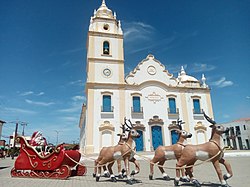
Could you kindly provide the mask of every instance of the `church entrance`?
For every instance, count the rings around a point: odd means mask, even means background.
[[[154,150],[158,149],[156,148],[159,147],[161,145],[163,145],[162,134],[162,127],[160,126],[153,126],[151,127],[152,137],[152,142]]]
[[[140,137],[135,139],[136,147],[136,151],[143,151],[144,144],[143,143],[143,131],[139,130],[136,131],[140,134]]]

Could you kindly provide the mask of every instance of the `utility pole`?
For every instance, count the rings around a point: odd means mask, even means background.
[[[12,155],[12,159],[14,159],[15,150],[16,146],[15,148],[16,144],[16,140],[18,128],[18,121],[16,122],[15,133],[13,139],[14,140],[13,147]]]
[[[28,123],[23,122],[22,121],[21,126],[23,126],[22,136],[24,136],[24,131],[25,125],[26,127]]]
[[[58,134],[62,131],[55,130],[55,131],[57,134],[57,138],[56,145],[58,145]]]
[[[12,159],[14,159],[14,156],[16,148],[16,140],[18,129],[19,122],[22,126],[22,124],[26,124],[27,126],[27,123],[25,122],[15,121],[17,122],[8,122],[11,123],[15,123],[16,124],[15,131],[13,139],[14,143],[13,144],[12,156],[11,154]],[[24,134],[24,131],[23,132]]]

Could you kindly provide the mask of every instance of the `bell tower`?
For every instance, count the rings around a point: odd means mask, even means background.
[[[121,28],[121,23],[117,20],[115,11],[113,15],[111,10],[107,7],[104,0],[103,0],[101,5],[98,10],[94,10],[94,15],[90,18],[90,22],[87,41],[87,85],[100,84],[124,84],[124,60],[123,37],[123,32]]]
[[[116,117],[122,119],[115,119],[119,121],[123,120],[125,114],[124,103],[120,104],[119,101],[124,102],[125,98],[124,89],[125,82],[124,75],[124,60],[123,37],[123,32],[121,28],[121,24],[117,17],[115,12],[113,13],[106,5],[105,0],[103,0],[101,5],[98,10],[94,10],[93,16],[91,16],[90,21],[87,39],[87,60],[86,69],[87,73],[86,90],[86,97],[87,101],[86,110],[86,125],[84,129],[82,141],[83,149],[79,149],[85,153],[91,153],[99,151],[99,146],[98,142],[101,141],[100,128],[101,123],[108,120],[110,124],[114,121],[114,113],[116,110]],[[110,129],[114,129],[113,125]],[[104,113],[108,111],[108,114]]]

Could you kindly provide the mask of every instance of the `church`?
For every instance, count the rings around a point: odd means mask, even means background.
[[[160,145],[170,145],[176,143],[178,138],[175,129],[178,128],[175,120],[180,119],[184,121],[183,128],[194,135],[188,143],[196,144],[208,141],[211,132],[208,123],[203,116],[202,109],[209,116],[213,118],[213,111],[209,88],[204,75],[201,76],[201,80],[187,74],[184,68],[180,66],[180,71],[178,77],[174,77],[154,55],[150,54],[142,58],[141,62],[135,64],[135,68],[125,76],[124,69],[124,61],[123,32],[121,23],[117,18],[116,13],[109,9],[104,0],[101,5],[93,14],[90,18],[89,28],[87,37],[86,84],[85,90],[87,103],[83,105],[79,124],[80,130],[80,152],[84,154],[99,153],[102,147],[107,146],[116,145],[119,140],[117,134],[121,132],[121,123],[124,123],[124,116],[131,121],[141,136],[135,140],[137,151],[153,151]]]

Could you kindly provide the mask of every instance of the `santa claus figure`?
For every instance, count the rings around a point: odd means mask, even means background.
[[[45,137],[43,137],[42,132],[38,131],[37,131],[33,133],[30,141],[30,145],[34,146],[38,152],[42,155],[45,155],[46,145],[47,147],[47,142]]]

